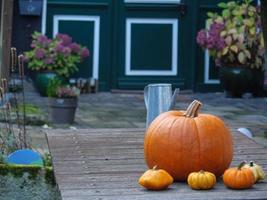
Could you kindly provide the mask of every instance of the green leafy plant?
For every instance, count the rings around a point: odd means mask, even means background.
[[[56,92],[56,96],[60,98],[77,98],[80,94],[80,89],[76,88],[78,87],[72,86],[74,87],[66,86],[61,86],[57,88]]]
[[[54,97],[56,96],[56,92],[58,87],[62,86],[63,83],[62,80],[56,77],[50,80],[49,81],[48,85],[47,90],[48,97]]]
[[[23,105],[19,104],[18,106],[19,112],[23,112],[24,107],[25,105],[25,108],[26,116],[32,114],[36,114],[40,115],[43,114],[43,113],[38,106],[31,104],[27,104]]]
[[[233,1],[226,3],[219,3],[218,5],[222,10],[221,14],[211,12],[207,13],[208,17],[207,24],[207,29],[203,29],[198,32],[197,39],[197,43],[203,48],[208,50],[210,55],[215,58],[215,62],[217,66],[247,66],[251,68],[261,69],[264,62],[264,44],[259,11],[255,6],[251,5],[252,0],[244,0],[242,1]]]
[[[89,56],[89,51],[86,47],[82,47],[82,46],[74,42],[72,42],[72,38],[66,34],[58,33],[55,38],[51,39],[44,35],[38,32],[34,32],[32,36],[33,39],[31,44],[32,50],[24,52],[25,60],[28,64],[28,69],[36,71],[53,71],[62,76],[68,77],[74,72],[78,71],[77,64],[81,62],[85,58]]]
[[[76,88],[78,87],[72,86],[72,87],[68,85],[64,84],[63,83],[60,79],[56,77],[56,78],[51,79],[48,84],[47,92],[49,97],[69,98],[77,98],[80,94],[80,89]]]

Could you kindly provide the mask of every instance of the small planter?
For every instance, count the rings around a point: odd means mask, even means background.
[[[241,98],[244,93],[251,93],[255,97],[260,96],[263,91],[264,73],[262,70],[253,69],[246,67],[234,67],[229,66],[225,67],[221,67],[219,72],[219,76],[221,84],[223,87],[226,93],[227,97],[232,97]]]
[[[78,104],[78,98],[51,98],[49,99],[50,115],[51,120],[53,123],[64,124],[71,124],[74,122],[75,114],[76,109]]]

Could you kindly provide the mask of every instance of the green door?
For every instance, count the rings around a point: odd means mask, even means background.
[[[95,25],[96,21],[93,21],[93,18],[85,17],[79,19],[68,16],[60,17],[59,15],[56,19],[56,27],[58,27],[54,30],[54,34],[58,33],[65,33],[72,36],[73,40],[75,40],[77,43],[85,45],[88,49],[90,49],[93,54],[96,52],[91,50],[95,49],[94,48],[94,42],[93,38],[95,37],[94,34]],[[94,54],[92,58],[93,59],[85,59],[79,66],[79,71],[72,75],[72,77],[79,78],[79,77],[83,78],[97,76],[99,75],[94,73],[96,73],[95,67],[93,62]],[[76,31],[81,27],[83,27],[84,31]],[[96,17],[95,20],[99,20]],[[84,37],[84,33],[86,36],[88,37]]]
[[[186,67],[187,63],[186,59],[191,49],[186,47],[186,41],[191,44],[190,34],[187,33],[191,28],[186,28],[186,24],[189,19],[188,15],[182,13],[181,0],[171,0],[173,1],[163,0],[152,1],[146,0],[120,0],[117,6],[117,34],[115,39],[118,46],[116,50],[114,48],[113,56],[118,59],[114,63],[117,67],[112,77],[112,88],[127,89],[143,89],[146,84],[153,83],[163,83],[161,82],[172,83],[175,87],[186,88],[190,88],[190,76]]]
[[[75,41],[89,48],[90,53],[90,57],[85,59],[79,66],[79,71],[71,76],[75,78],[94,78],[99,80],[99,90],[110,90],[110,75],[111,67],[110,56],[111,32],[110,26],[111,14],[110,10],[112,5],[111,0],[70,0],[47,0],[47,7],[46,32],[49,36],[55,36],[58,32],[69,34],[73,39]]]

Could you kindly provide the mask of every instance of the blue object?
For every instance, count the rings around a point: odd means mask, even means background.
[[[28,149],[21,149],[23,150],[18,150],[12,153],[7,157],[6,162],[9,164],[14,164],[31,165],[35,165],[42,166],[44,165],[43,160],[40,154],[32,150]]]

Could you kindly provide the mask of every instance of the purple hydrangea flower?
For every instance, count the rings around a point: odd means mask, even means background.
[[[201,47],[210,49],[221,50],[226,46],[226,44],[224,40],[225,39],[220,36],[221,31],[223,31],[225,27],[224,24],[214,22],[216,23],[211,24],[211,25],[208,31],[204,30],[204,29],[198,32],[197,38],[197,42]]]
[[[71,49],[68,47],[64,47],[62,53],[65,55],[63,56],[67,56],[71,54]]]
[[[196,39],[198,44],[203,47],[206,45],[207,37],[207,32],[204,30],[200,30],[197,35],[197,38]]]
[[[23,55],[22,57],[22,61],[27,63],[29,60],[29,58],[27,56]]]
[[[55,48],[54,51],[58,53],[62,53],[64,48],[64,46],[60,43],[58,43]]]
[[[86,48],[75,42],[72,42],[72,38],[65,34],[57,34],[56,38],[50,39],[44,35],[36,31],[32,36],[33,39],[31,44],[32,50],[25,53],[24,61],[30,63],[29,68],[34,69],[36,65],[38,68],[41,64],[43,69],[48,69],[52,68],[57,71],[61,75],[68,76],[77,69],[77,65],[82,61],[82,58],[89,56],[89,50]],[[58,70],[58,68],[62,68],[64,66],[66,70]],[[33,63],[37,61],[38,60],[43,62],[39,63]]]
[[[207,38],[207,44],[206,45],[208,49],[210,49],[214,48],[216,44],[216,40],[214,40],[214,38],[210,36]]]
[[[38,50],[37,48],[35,52],[35,56],[37,59],[41,59],[44,58],[45,54],[45,50],[40,48]]]
[[[48,45],[52,43],[52,40],[51,39],[47,39],[47,43]]]
[[[49,58],[45,58],[44,61],[44,63],[48,65],[49,64],[53,64],[54,62],[54,61],[50,56]]]
[[[84,58],[88,57],[90,55],[89,50],[85,47],[84,47],[81,52],[81,57]]]
[[[62,45],[65,46],[67,46],[71,44],[72,42],[72,38],[66,34],[64,34],[58,33],[56,36],[56,38],[62,41]]]
[[[39,35],[36,40],[36,43],[40,45],[44,48],[48,48],[52,41],[52,40],[47,38],[47,36],[43,35]],[[35,46],[32,47],[35,48],[36,44]]]
[[[35,48],[36,46],[36,44],[32,42],[30,46],[32,47],[30,48]]]
[[[220,50],[224,49],[226,46],[225,40],[223,38],[219,38],[216,42],[217,49]]]
[[[44,35],[40,35],[37,37],[37,41],[41,44],[42,44],[46,43],[47,39],[48,38]]]
[[[225,27],[223,23],[218,23],[216,22],[210,25],[210,30],[214,31],[216,34],[220,33],[224,28]]]
[[[79,53],[81,49],[80,47],[81,46],[76,43],[71,43],[69,46],[71,50],[75,53]]]

